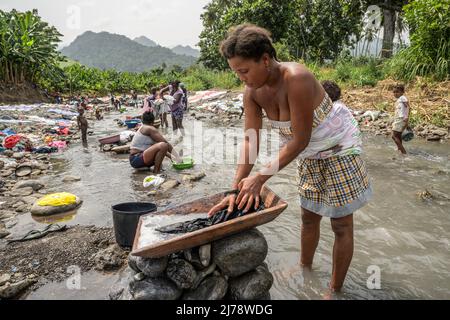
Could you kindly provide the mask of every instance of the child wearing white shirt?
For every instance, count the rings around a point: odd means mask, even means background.
[[[402,154],[406,154],[406,151],[402,144],[402,133],[408,126],[410,108],[408,99],[404,96],[405,90],[404,85],[399,84],[394,86],[393,93],[397,100],[395,104],[395,112],[394,119],[392,127],[392,138],[396,144],[399,150]]]

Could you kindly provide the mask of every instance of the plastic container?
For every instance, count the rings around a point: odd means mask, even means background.
[[[126,247],[132,247],[139,219],[141,215],[147,214],[153,212],[157,210],[156,204],[147,202],[129,202],[127,203],[122,203],[112,206],[113,222],[116,242],[121,246]]]
[[[407,128],[403,131],[402,136],[402,140],[406,142],[410,141],[414,138],[414,134],[412,130],[409,128]]]
[[[125,120],[125,124],[127,125],[128,129],[132,129],[136,127],[140,122],[141,124],[141,121],[139,120],[133,119],[131,120]]]
[[[194,160],[191,158],[183,158],[183,162],[179,163],[173,163],[173,167],[178,170],[190,169],[191,168],[194,166]]]

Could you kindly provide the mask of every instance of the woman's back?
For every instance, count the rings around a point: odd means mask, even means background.
[[[154,144],[155,144],[155,142],[150,136],[146,135],[141,132],[142,128],[146,125],[142,125],[138,130],[134,136],[131,143],[130,148],[131,149],[136,149],[140,151],[143,151],[147,149]]]

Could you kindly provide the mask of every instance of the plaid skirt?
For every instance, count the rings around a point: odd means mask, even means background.
[[[298,183],[301,207],[322,216],[333,218],[339,218],[350,214],[362,207],[369,201],[372,195],[372,191],[368,175],[364,161],[357,155],[348,155],[344,156],[337,156],[324,159],[302,159],[298,161]]]

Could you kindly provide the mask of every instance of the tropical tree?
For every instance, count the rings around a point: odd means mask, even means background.
[[[410,2],[407,0],[366,0],[366,5],[377,5],[382,9],[383,15],[382,23],[383,27],[383,40],[381,54],[382,58],[390,58],[393,53],[393,45],[396,29],[402,29],[402,20],[403,6]]]
[[[431,76],[439,80],[444,80],[449,78],[450,68],[450,7],[450,1],[446,0],[421,0],[419,1],[413,1],[404,7],[405,17],[410,29],[410,37],[411,45],[397,53],[389,62],[395,75],[406,80],[412,80],[417,76]]]
[[[14,10],[10,12],[5,12],[0,10],[0,60],[2,81],[17,84],[27,81],[34,82],[41,75],[49,75],[58,71],[58,65],[62,58],[57,49],[57,45],[60,41],[61,34],[54,27],[50,26],[38,16],[37,10],[22,12]]]
[[[225,61],[220,56],[218,49],[220,42],[225,36],[227,31],[231,26],[246,22],[253,23],[269,30],[272,34],[274,42],[280,47],[287,48],[290,56],[306,59],[316,60],[333,59],[338,56],[344,45],[351,45],[350,36],[354,34],[358,35],[361,28],[363,9],[363,2],[354,0],[340,0],[336,1],[320,0],[232,0],[228,1],[220,0],[214,0],[205,7],[205,11],[201,16],[204,28],[200,36],[201,55],[199,60],[207,67],[218,69],[223,69],[227,67]]]

